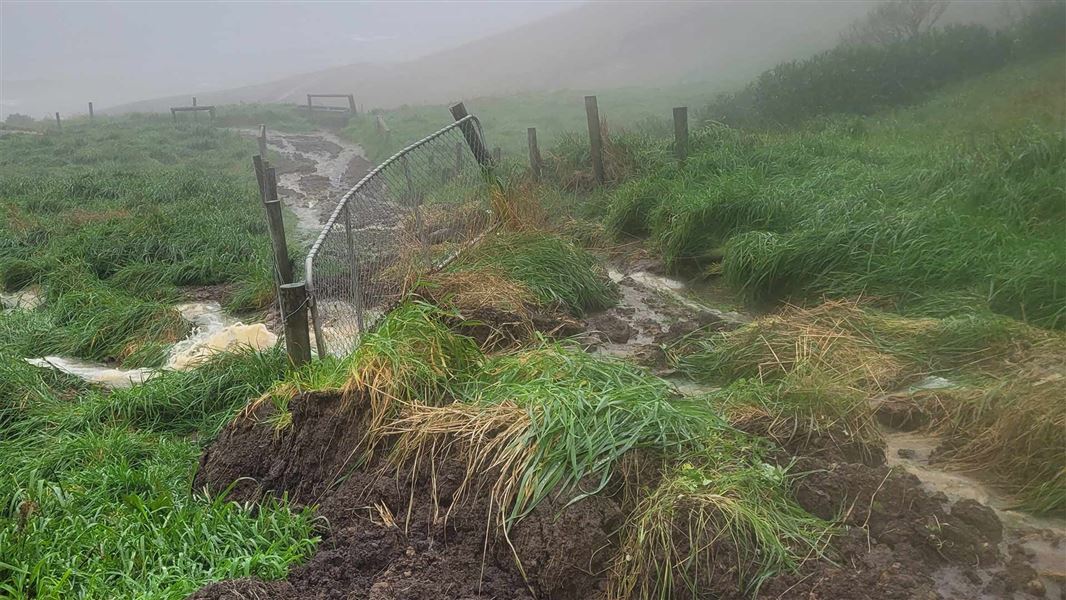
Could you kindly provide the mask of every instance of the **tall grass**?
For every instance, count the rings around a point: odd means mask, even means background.
[[[499,271],[525,286],[541,303],[561,306],[576,316],[612,306],[617,298],[617,289],[607,277],[605,271],[591,254],[556,236],[540,232],[497,234],[461,256],[450,269],[455,271],[488,269]]]
[[[1062,233],[1066,224],[1066,192],[1063,188],[1066,141],[1063,137],[1063,58],[1055,57],[1011,68],[944,93],[929,106],[861,119],[827,119],[787,133],[750,133],[714,125],[696,134],[694,154],[682,169],[666,169],[623,186],[612,194],[606,221],[615,234],[647,235],[672,269],[721,274],[753,304],[872,294],[893,301],[897,310],[938,316],[982,307],[1049,328],[1066,327],[1066,248]],[[993,101],[1003,122],[962,117],[968,111],[985,114]],[[1026,103],[1029,96],[1047,98],[1046,102]],[[1018,106],[1033,111],[1022,118]]]

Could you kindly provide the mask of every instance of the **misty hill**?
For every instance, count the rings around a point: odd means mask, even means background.
[[[219,92],[197,94],[201,103],[226,104],[244,102],[303,103],[307,93],[354,93],[358,102],[368,107],[391,107],[409,103],[445,102],[457,98],[570,88],[606,88],[627,85],[657,85],[711,78],[740,81],[781,60],[826,49],[835,44],[842,29],[868,9],[865,4],[815,3],[733,3],[639,4],[589,4],[510,31],[407,62],[388,64],[359,63]],[[188,102],[188,95],[144,101],[117,106],[109,112],[153,111]]]

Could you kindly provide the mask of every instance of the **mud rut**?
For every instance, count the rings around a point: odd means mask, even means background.
[[[196,598],[537,598],[602,599],[625,512],[618,497],[607,492],[568,506],[548,501],[515,527],[507,540],[484,532],[493,515],[484,497],[451,506],[451,495],[466,474],[461,464],[447,463],[434,473],[425,468],[390,473],[378,456],[367,465],[350,464],[363,428],[356,411],[334,394],[317,394],[292,401],[293,425],[279,435],[269,429],[270,406],[228,427],[204,454],[193,486],[219,492],[236,481],[233,498],[247,501],[284,493],[300,502],[317,505],[324,522],[318,552],[305,564],[292,569],[287,580],[270,583],[246,578],[209,585],[192,596]],[[885,427],[886,448],[852,448],[801,434],[779,440],[784,448],[780,461],[808,475],[797,482],[793,493],[806,510],[825,519],[838,519],[843,506],[845,528],[833,540],[826,560],[808,561],[798,573],[780,575],[765,582],[758,597],[821,599],[919,598],[924,599],[1062,598],[1065,529],[1061,521],[1042,520],[1007,510],[1007,500],[973,476],[951,472],[928,460],[936,439]],[[732,329],[750,320],[748,316],[711,307],[690,293],[683,284],[657,274],[654,262],[617,265],[609,273],[623,291],[620,305],[586,320],[588,349],[642,364],[674,382],[660,347],[698,328]],[[701,598],[743,598],[731,580],[730,552],[725,548],[715,572],[701,581]],[[681,393],[698,393],[708,388],[679,383]]]

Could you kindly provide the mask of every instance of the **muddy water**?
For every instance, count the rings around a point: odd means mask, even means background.
[[[362,148],[327,131],[299,134],[268,131],[267,145],[286,159],[285,164],[277,165],[279,198],[296,218],[296,230],[302,243],[307,244],[314,240],[320,232],[323,224],[343,193],[357,182],[369,170],[370,165]],[[239,134],[255,137],[259,131],[248,129],[235,129]]]
[[[916,476],[927,490],[942,493],[953,501],[968,499],[976,501],[993,509],[1003,524],[1005,531],[1005,545],[1016,545],[1036,571],[1045,587],[1047,598],[1065,598],[1063,584],[1066,579],[1066,518],[1042,518],[1016,510],[1011,498],[980,478],[980,474],[953,470],[933,460],[933,454],[942,441],[938,436],[923,431],[905,432],[882,428],[888,466],[901,469]],[[944,569],[938,576],[939,591],[950,597],[953,590],[964,589],[967,582],[960,580],[961,575],[951,569]],[[951,381],[933,376],[915,387],[925,389],[951,387]]]
[[[189,336],[174,345],[164,366],[158,369],[151,368],[123,369],[110,367],[105,364],[58,356],[25,359],[30,363],[38,367],[54,369],[82,379],[88,382],[112,388],[121,388],[141,383],[165,370],[186,370],[194,367],[216,353],[246,347],[261,350],[271,347],[277,342],[277,336],[267,330],[263,324],[246,325],[225,314],[218,302],[193,302],[174,306],[192,326]]]
[[[972,499],[994,509],[1005,527],[1004,550],[1010,547],[1023,553],[1027,562],[1036,570],[1046,589],[1046,598],[1064,598],[1063,583],[1066,579],[1066,520],[1036,517],[1013,509],[1011,499],[973,474],[954,471],[929,459],[941,440],[926,433],[883,430],[888,465],[904,470],[916,476],[929,491],[942,493],[952,500]],[[617,340],[604,342],[596,348],[596,352],[641,362],[648,348],[658,346],[686,321],[718,323],[719,328],[735,328],[751,320],[747,316],[714,308],[715,297],[701,294],[683,282],[645,271],[624,272],[620,267],[609,270],[609,276],[620,286],[621,298],[618,306],[607,312],[629,326],[628,339],[623,333]],[[966,597],[966,590],[974,590],[973,583],[956,569],[948,568],[937,574],[938,590],[946,597]],[[660,368],[660,372],[684,395],[698,395],[710,392],[716,388],[698,384]],[[951,387],[953,383],[943,378],[931,377],[917,386],[928,389]],[[610,331],[620,331],[620,326],[613,325]]]
[[[0,292],[0,306],[5,312],[17,310],[32,310],[43,304],[43,297],[39,286],[31,286],[15,292],[9,293]]]
[[[598,353],[643,363],[662,363],[663,347],[693,329],[705,325],[728,329],[735,328],[750,321],[749,317],[740,313],[718,309],[711,305],[713,299],[702,300],[686,283],[644,270],[627,270],[619,266],[608,269],[608,276],[619,286],[620,296],[618,304],[590,322],[590,328],[595,329],[599,326],[606,330],[598,333],[603,340],[594,349]],[[653,368],[685,395],[700,395],[717,389],[677,376],[664,364],[652,364]]]

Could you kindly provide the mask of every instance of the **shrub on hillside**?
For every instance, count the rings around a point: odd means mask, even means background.
[[[781,63],[738,92],[720,95],[705,111],[704,118],[737,126],[793,125],[812,117],[838,113],[869,114],[881,108],[914,102],[943,85],[997,68],[1018,57],[1063,50],[1064,38],[1061,25],[1066,18],[1066,3],[1056,2],[1042,6],[1007,30],[994,32],[980,25],[957,25],[918,33],[912,36],[877,45],[842,44],[833,49],[804,60]]]

